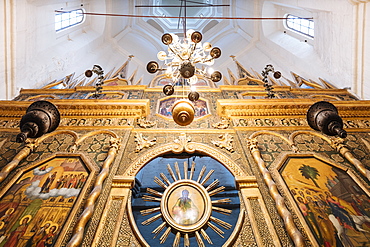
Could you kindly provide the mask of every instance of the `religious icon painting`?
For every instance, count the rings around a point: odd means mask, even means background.
[[[291,156],[286,158],[279,170],[283,180],[286,185],[298,211],[310,230],[312,238],[321,246],[370,246],[370,202],[369,191],[359,183],[357,178],[349,171],[347,171],[338,166],[318,157],[310,155],[304,156]]]
[[[166,119],[172,119],[172,108],[175,102],[181,99],[182,99],[182,97],[176,96],[170,96],[161,99],[158,101],[157,110],[157,115],[158,115]],[[208,105],[208,101],[205,99],[201,98],[199,99],[193,103],[195,111],[194,112],[194,119],[197,120],[210,115],[210,111]]]
[[[175,172],[168,163],[167,169],[171,177],[169,179],[164,173],[160,173],[160,178],[154,176],[154,182],[164,189],[163,193],[147,187],[147,192],[153,196],[144,195],[142,200],[160,203],[159,207],[157,206],[141,211],[141,215],[157,214],[142,222],[142,225],[149,225],[157,220],[162,219],[162,223],[153,230],[154,237],[160,236],[158,242],[161,244],[165,243],[170,233],[174,234],[173,246],[178,247],[180,244],[180,240],[184,242],[184,246],[190,246],[190,238],[195,238],[199,246],[204,246],[204,240],[213,245],[212,240],[205,230],[206,228],[210,228],[222,238],[224,233],[220,227],[228,230],[232,228],[232,225],[214,216],[212,211],[228,215],[231,214],[231,210],[216,206],[219,204],[226,204],[232,201],[228,198],[214,200],[211,199],[212,196],[224,191],[225,187],[223,186],[218,187],[219,183],[217,178],[207,186],[204,185],[210,178],[215,170],[210,170],[206,175],[206,166],[203,166],[197,178],[194,178],[195,166],[195,161],[188,170],[188,164],[184,161],[183,172],[181,172],[177,161],[174,166]]]
[[[63,232],[63,227],[70,222],[70,215],[75,213],[77,206],[81,200],[81,195],[85,193],[87,184],[91,182],[91,176],[89,176],[91,168],[82,156],[68,154],[68,156],[56,155],[38,163],[27,169],[18,173],[15,178],[11,181],[11,185],[7,187],[1,192],[0,207],[0,247],[33,246],[59,246],[58,236]]]

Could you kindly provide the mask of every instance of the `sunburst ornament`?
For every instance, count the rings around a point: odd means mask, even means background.
[[[219,183],[218,179],[215,180],[205,188],[205,184],[209,179],[215,170],[211,170],[206,174],[206,166],[202,167],[197,179],[193,179],[195,170],[195,162],[192,162],[189,174],[187,161],[183,164],[183,179],[181,176],[179,165],[175,161],[175,173],[168,163],[167,168],[173,182],[168,179],[164,173],[160,173],[160,178],[155,176],[154,181],[165,190],[161,193],[148,187],[146,192],[154,196],[144,195],[142,199],[146,201],[159,202],[161,206],[140,211],[143,216],[154,213],[158,213],[150,218],[142,222],[143,225],[148,225],[159,219],[162,219],[162,223],[152,231],[155,238],[164,230],[159,239],[161,245],[165,242],[171,232],[175,234],[173,246],[178,247],[180,243],[180,239],[183,238],[185,247],[190,247],[190,237],[195,237],[199,247],[205,246],[203,240],[205,240],[210,244],[214,244],[204,229],[209,227],[221,237],[224,238],[224,232],[217,226],[214,223],[226,229],[231,229],[232,225],[211,215],[213,211],[227,215],[231,214],[232,210],[221,208],[213,205],[230,203],[232,201],[228,198],[217,200],[211,200],[212,196],[224,191],[225,187],[223,186],[218,187]]]

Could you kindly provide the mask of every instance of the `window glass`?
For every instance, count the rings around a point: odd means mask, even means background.
[[[84,18],[83,10],[81,9],[77,9],[66,12],[58,13],[55,13],[55,28],[56,32],[66,29],[66,28],[74,26],[83,22]]]
[[[289,14],[285,16],[287,17],[286,21],[286,27],[289,29],[309,37],[313,38],[314,36],[314,24],[313,20],[303,18]]]

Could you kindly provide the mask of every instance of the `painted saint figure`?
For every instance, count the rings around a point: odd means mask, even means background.
[[[48,176],[41,188],[41,192],[39,193],[48,193],[50,189],[50,187],[55,179],[56,177],[57,172],[54,172],[54,173]]]
[[[31,215],[26,215],[28,216],[23,217],[20,222],[20,225],[12,232],[11,233],[4,246],[5,247],[12,247],[17,246],[18,242],[25,233],[27,229],[29,223],[31,219]]]
[[[28,240],[26,246],[24,247],[36,247],[38,242],[42,240],[47,233],[48,228],[50,227],[50,223],[48,222],[46,223],[38,229],[36,230],[34,235]]]
[[[189,191],[185,189],[186,190],[182,190],[182,195],[176,202],[172,209],[172,214],[173,212],[175,222],[182,225],[189,225],[194,224],[198,220],[199,212],[198,208],[195,205],[189,197]]]

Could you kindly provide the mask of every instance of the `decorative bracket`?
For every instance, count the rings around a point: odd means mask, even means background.
[[[138,118],[137,121],[138,125],[142,128],[149,128],[153,127],[156,123],[156,121],[150,121],[145,118],[147,117],[140,117],[142,118]]]
[[[233,146],[232,144],[233,140],[233,136],[227,133],[223,135],[220,135],[219,137],[220,141],[211,141],[213,144],[220,148],[224,148],[228,151],[230,152],[234,152]]]
[[[135,138],[135,142],[137,142],[137,146],[135,152],[139,152],[140,151],[144,148],[148,148],[156,144],[156,138],[153,139],[149,141],[148,139],[142,136],[142,133],[138,133],[134,136]]]
[[[226,129],[228,128],[230,123],[228,119],[223,117],[222,117],[220,122],[212,124],[212,127],[219,129]]]

